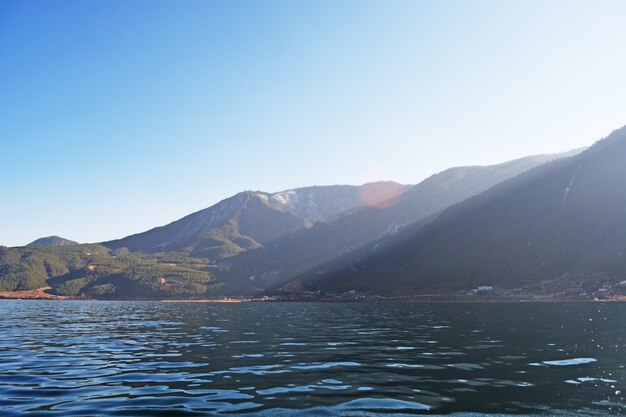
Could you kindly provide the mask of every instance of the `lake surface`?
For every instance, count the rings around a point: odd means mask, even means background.
[[[480,414],[625,415],[626,303],[505,303],[461,304],[255,303],[226,304],[0,300],[0,416],[169,416],[242,414],[268,416],[364,416],[420,414]]]

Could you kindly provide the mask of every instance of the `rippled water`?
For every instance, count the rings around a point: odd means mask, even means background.
[[[624,385],[626,358],[626,303],[361,304],[351,303],[255,303],[225,304],[0,300],[0,415],[156,416],[245,414],[270,416],[302,415],[306,416],[475,413],[593,415],[617,415],[625,413]]]

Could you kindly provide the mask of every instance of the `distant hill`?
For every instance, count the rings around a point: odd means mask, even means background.
[[[360,207],[346,212],[334,222],[319,222],[309,229],[303,229],[280,238],[257,250],[244,253],[231,259],[233,267],[228,276],[224,278],[226,286],[234,293],[262,291],[288,285],[292,288],[298,288],[302,283],[288,284],[294,280],[302,281],[310,271],[316,279],[327,272],[328,262],[333,262],[333,269],[340,265],[350,265],[363,256],[368,256],[374,251],[379,250],[401,238],[407,227],[419,228],[444,209],[487,190],[493,186],[537,166],[561,157],[566,157],[579,151],[564,154],[532,156],[492,166],[476,166],[452,168],[432,176],[398,196],[397,200],[384,205]]]
[[[108,247],[115,249],[125,247],[134,252],[154,253],[177,251],[193,256],[206,257],[214,261],[230,257],[252,249],[257,249],[286,235],[309,228],[315,222],[332,220],[341,213],[364,205],[363,195],[358,193],[364,187],[348,186],[319,186],[291,190],[273,194],[262,192],[246,191],[224,200],[209,208],[199,211],[167,225],[121,239],[103,243]],[[369,191],[365,197],[371,200],[372,204],[377,204],[404,191],[407,187],[394,183],[371,183],[365,187]],[[393,193],[385,193],[383,189],[392,189]]]
[[[50,236],[46,237],[40,238],[28,244],[28,246],[39,245],[54,245],[58,246],[65,245],[75,245],[79,242],[72,241],[58,236]]]
[[[387,294],[411,294],[439,290],[465,289],[485,284],[512,288],[565,277],[577,278],[579,284],[592,277],[600,276],[610,281],[626,280],[626,126],[578,155],[546,164],[498,185],[488,191],[448,209],[430,224],[386,249],[348,268],[343,266],[316,281],[314,286],[329,291],[359,290]]]

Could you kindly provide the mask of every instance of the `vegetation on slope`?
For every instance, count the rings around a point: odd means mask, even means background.
[[[269,207],[256,193],[242,192],[211,207],[192,214],[167,225],[121,239],[103,243],[112,249],[126,247],[132,252],[154,253],[163,252],[179,252],[196,257],[203,257],[216,261],[236,255],[249,249],[257,248],[267,242],[309,226],[306,220],[290,213]]]
[[[215,289],[211,276],[206,270],[206,260],[186,257],[179,254],[158,254],[152,257],[134,255],[124,248],[111,250],[101,245],[67,245],[59,246],[41,245],[13,248],[0,247],[0,291],[30,290],[50,285],[55,294],[91,298],[181,298],[205,296]]]

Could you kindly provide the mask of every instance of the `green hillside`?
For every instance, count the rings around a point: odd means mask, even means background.
[[[111,250],[101,245],[64,245],[60,246],[40,245],[12,248],[0,247],[0,291],[30,290],[50,286],[53,292],[59,295],[93,298],[168,298],[203,297],[215,290],[210,273],[197,269],[201,266],[206,267],[206,260],[187,258],[168,259],[163,254],[152,257],[132,255],[125,249]],[[167,261],[175,259],[177,263]]]

